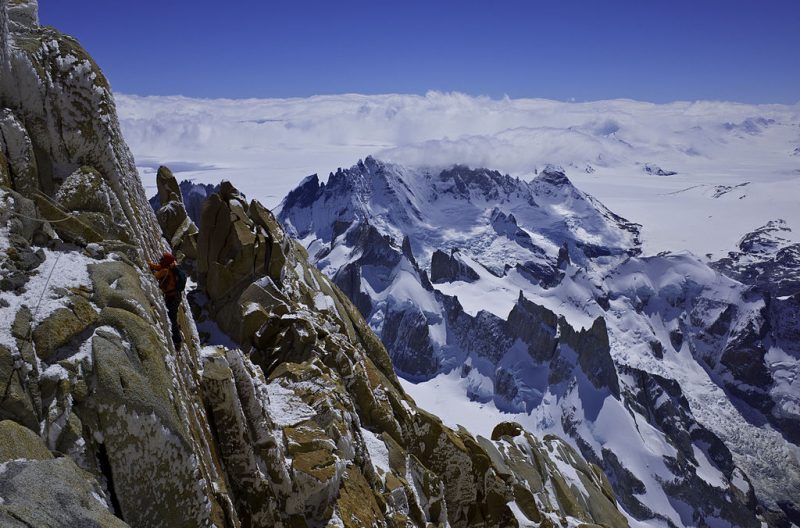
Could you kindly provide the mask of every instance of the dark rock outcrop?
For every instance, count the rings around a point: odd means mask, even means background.
[[[432,283],[451,282],[459,281],[472,282],[479,280],[479,275],[467,264],[459,257],[458,252],[454,251],[449,255],[437,249],[433,254],[431,260],[431,266],[430,279]]]

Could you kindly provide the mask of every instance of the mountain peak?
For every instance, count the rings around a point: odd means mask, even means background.
[[[304,208],[309,206],[316,199],[322,186],[316,173],[307,177],[294,189],[288,193],[280,207],[288,209],[295,207]]]
[[[561,166],[548,164],[540,172],[534,179],[533,181],[552,185],[558,187],[573,187],[572,183],[566,175],[564,170]]]
[[[785,220],[781,219],[776,219],[768,222],[764,225],[749,233],[740,239],[738,246],[742,252],[752,254],[772,254],[791,242],[779,234],[783,233],[788,233],[792,231]]]
[[[458,198],[469,200],[473,198],[480,198],[488,200],[496,200],[515,192],[519,192],[521,188],[520,181],[498,171],[485,168],[477,168],[473,169],[465,165],[455,165],[447,169],[442,170],[436,179],[444,185],[440,188]]]

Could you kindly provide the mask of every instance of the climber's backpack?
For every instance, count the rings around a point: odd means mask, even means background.
[[[187,276],[184,270],[176,266],[174,269],[176,284],[176,290],[179,295],[184,291],[187,281]]]

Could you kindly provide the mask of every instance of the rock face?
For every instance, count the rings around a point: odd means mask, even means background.
[[[306,251],[286,235],[270,212],[257,202],[248,202],[227,182],[209,198],[196,233],[181,201],[180,190],[167,170],[160,171],[158,216],[147,205],[129,153],[121,139],[108,86],[99,69],[74,40],[36,24],[36,2],[0,2],[2,40],[0,198],[0,478],[0,520],[4,526],[84,526],[181,527],[434,526],[479,527],[588,524],[626,526],[602,472],[555,439],[540,440],[526,433],[519,441],[488,440],[448,428],[437,418],[419,409],[398,383],[385,349],[347,297],[309,262]],[[162,296],[145,263],[169,247],[168,241],[194,263],[200,285],[198,314],[213,329],[208,338],[233,337],[239,347],[202,346],[192,310],[184,299],[178,319],[184,346],[174,349]],[[367,228],[357,236],[375,237]]]
[[[467,282],[473,282],[478,280],[479,276],[470,266],[459,259],[456,252],[452,252],[449,256],[443,252],[438,250],[433,253],[431,260],[431,268],[430,279],[433,283],[462,281]]]
[[[130,236],[149,251],[155,250],[158,243],[153,231],[154,219],[141,210],[147,205],[141,186],[124,185],[136,172],[131,155],[121,136],[108,83],[92,59],[75,40],[60,34],[55,29],[37,25],[37,1],[6,1],[7,10],[3,15],[7,29],[1,42],[2,72],[0,79],[0,92],[5,113],[2,118],[5,156],[9,159],[15,178],[15,190],[31,199],[37,194],[52,196],[61,183],[81,167],[92,167],[119,199],[122,226]]]

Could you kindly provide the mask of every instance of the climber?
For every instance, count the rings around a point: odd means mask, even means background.
[[[148,262],[149,265],[155,276],[164,295],[166,305],[171,325],[172,339],[176,348],[180,346],[182,340],[180,330],[177,319],[178,311],[181,300],[181,294],[185,286],[186,280],[185,272],[178,267],[173,253],[165,252],[158,263]]]

